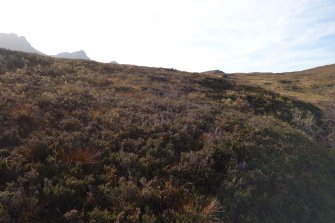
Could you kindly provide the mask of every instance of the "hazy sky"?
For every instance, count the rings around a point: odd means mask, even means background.
[[[165,0],[106,0],[82,1],[59,0],[55,1],[39,0],[1,0],[0,27],[0,32],[7,33],[14,33],[25,36],[36,49],[48,54],[56,54],[63,51],[76,51],[82,49],[86,51],[89,57],[97,61],[108,62],[115,60],[120,63],[173,68],[190,71],[202,71],[214,69],[219,69],[228,72],[245,71],[287,71],[298,70],[326,64],[335,63],[335,0]]]

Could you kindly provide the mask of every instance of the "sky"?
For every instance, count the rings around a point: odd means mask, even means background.
[[[92,1],[86,0],[77,1],[63,0],[52,1],[40,0],[1,0],[0,33],[14,33],[26,37],[33,47],[42,52],[51,55],[66,51],[70,52],[84,49],[91,59],[102,62],[118,61],[117,63],[170,68],[195,72],[210,70],[221,70],[225,72],[280,72],[301,70],[318,66],[335,63],[335,0],[198,0],[96,0]]]

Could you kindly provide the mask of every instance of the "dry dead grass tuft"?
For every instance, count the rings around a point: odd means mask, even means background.
[[[86,164],[94,164],[98,163],[100,158],[101,158],[102,154],[100,151],[92,149],[89,149],[78,148],[74,149],[68,150],[63,150],[59,153],[58,158],[63,162],[78,162]]]
[[[217,216],[224,211],[220,203],[217,199],[213,199],[207,204],[209,205],[205,206],[201,212],[204,217],[204,218],[209,220],[209,223],[212,222],[222,222]]]

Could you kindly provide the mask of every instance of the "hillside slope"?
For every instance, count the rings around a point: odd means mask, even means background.
[[[323,111],[314,105],[277,94],[259,87],[247,86],[236,83],[225,76],[220,77],[209,74],[187,73],[174,70],[51,58],[0,49],[0,222],[189,222],[331,222],[335,217],[335,176],[334,153],[322,139],[329,134]]]
[[[235,74],[231,76],[233,80],[234,79],[242,83],[242,82],[264,87],[264,88],[278,92],[282,94],[295,97],[301,100],[310,102],[321,106],[325,106],[330,104],[334,104],[335,100],[335,65],[329,65],[325,66],[307,70],[297,72],[283,73],[262,73],[240,74]]]
[[[261,87],[281,94],[289,97],[313,104],[321,108],[325,113],[325,119],[332,124],[330,126],[332,134],[331,133],[329,140],[332,141],[333,147],[335,147],[335,131],[334,127],[335,123],[335,64],[315,68],[297,72],[283,73],[263,73],[241,74],[236,74],[230,75],[230,80],[240,83]]]

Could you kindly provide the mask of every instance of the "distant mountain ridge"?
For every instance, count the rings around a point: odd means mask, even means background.
[[[47,55],[43,53],[34,48],[27,40],[24,36],[19,36],[16,34],[11,33],[11,34],[0,33],[0,48],[9,49],[9,50],[26,52],[29,53],[33,53],[41,55]],[[81,50],[80,51],[72,52],[73,53],[66,52],[60,53],[54,56],[54,57],[68,59],[78,59],[91,60],[87,55],[85,51]]]
[[[73,53],[67,52],[60,53],[56,55],[54,56],[58,58],[75,59],[79,59],[90,60],[90,59],[87,55],[85,51],[81,50],[80,51],[72,52]]]
[[[46,55],[32,47],[32,45],[28,42],[24,36],[19,36],[16,34],[8,34],[0,33],[0,47],[3,48],[16,51],[21,51],[30,53],[34,53],[42,55]]]

